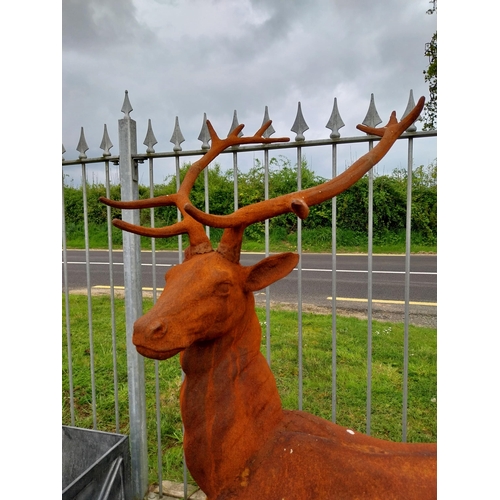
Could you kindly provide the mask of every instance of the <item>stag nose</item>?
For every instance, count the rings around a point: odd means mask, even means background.
[[[162,322],[158,320],[153,320],[149,325],[148,331],[148,335],[147,335],[150,340],[158,340],[164,337],[167,332],[167,325]]]

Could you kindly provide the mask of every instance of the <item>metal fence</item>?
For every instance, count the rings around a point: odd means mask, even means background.
[[[89,237],[88,202],[86,198],[89,166],[101,168],[105,180],[106,196],[110,198],[111,166],[118,165],[122,200],[134,200],[139,198],[140,170],[147,166],[151,198],[153,194],[155,168],[161,159],[168,159],[179,186],[181,160],[202,156],[208,148],[209,136],[205,126],[198,137],[202,144],[200,150],[182,151],[180,144],[184,140],[177,119],[172,137],[173,152],[154,152],[156,141],[150,122],[144,144],[147,148],[145,153],[138,153],[136,123],[130,116],[132,109],[127,92],[121,112],[125,115],[118,121],[119,141],[119,155],[109,153],[112,146],[106,125],[100,147],[103,151],[101,158],[86,158],[88,148],[83,129],[76,149],[80,156],[74,160],[63,160],[62,266],[65,307],[68,370],[67,405],[69,409],[69,425],[75,425],[75,374],[72,365],[72,341],[70,295],[72,290],[70,265],[66,241],[66,223],[64,194],[65,172],[69,166],[81,168],[81,180],[83,195],[85,247],[85,274],[87,301],[90,382],[91,386],[91,400],[88,405],[92,415],[92,425],[96,430],[99,395],[96,390],[95,373],[99,369],[95,355],[91,268]],[[148,458],[146,406],[155,404],[158,465],[158,483],[162,482],[162,438],[160,424],[160,383],[158,375],[158,361],[155,362],[156,390],[156,401],[150,402],[145,399],[144,359],[137,352],[131,341],[134,323],[143,313],[143,297],[140,236],[123,232],[123,266],[128,400],[129,404],[128,433],[130,437],[132,476],[134,498],[143,498],[148,488]],[[370,148],[378,138],[373,136],[340,137],[339,129],[344,125],[338,111],[336,101],[327,127],[332,131],[328,139],[307,141],[303,135],[307,127],[299,105],[296,120],[291,130],[297,134],[293,142],[231,148],[222,154],[231,155],[234,172],[234,207],[238,207],[238,179],[239,161],[245,154],[260,152],[265,172],[265,197],[268,197],[269,154],[289,151],[296,160],[298,189],[301,189],[301,169],[303,152],[307,148],[329,147],[332,179],[337,175],[338,149],[350,144],[363,143]],[[408,338],[410,298],[411,184],[415,141],[422,138],[437,137],[437,131],[419,131],[413,126],[398,139],[406,143],[408,184],[407,201],[404,312],[405,335],[403,376],[402,437],[406,441],[408,395]],[[115,278],[117,271],[111,233],[111,210],[108,206],[108,240],[109,298],[111,305],[110,332],[113,355],[113,373],[109,373],[109,392],[113,392],[116,429],[119,433],[121,415],[118,395],[122,381],[118,380],[117,370],[118,358],[125,355],[117,346],[117,320],[114,301],[118,293]],[[373,171],[369,172],[368,227],[368,294],[367,307],[368,329],[366,432],[370,433],[371,398],[373,282]],[[337,285],[336,281],[337,255],[333,250],[331,255],[332,371],[332,421],[336,420],[336,339]],[[302,357],[302,258],[297,268],[298,346],[298,409],[302,409],[303,374]],[[270,318],[271,298],[268,286],[266,290],[266,321],[265,330],[267,358],[270,362]],[[152,256],[151,264],[153,275],[152,296],[155,301],[158,289],[155,270],[157,265],[155,241],[151,240]],[[364,125],[375,126],[379,123],[372,95]],[[139,225],[139,211],[123,210],[122,220]],[[332,199],[332,248],[336,249],[336,199]],[[302,223],[298,218],[297,229],[297,252],[302,255]],[[269,221],[265,221],[265,255],[269,255]],[[210,209],[208,202],[208,169],[205,169],[206,212]],[[183,260],[181,237],[179,237],[178,262]],[[405,115],[413,106],[413,97],[411,93]],[[230,130],[238,126],[236,113]],[[264,122],[268,119],[266,107]],[[187,492],[185,471],[185,493]],[[150,223],[154,225],[153,214]]]

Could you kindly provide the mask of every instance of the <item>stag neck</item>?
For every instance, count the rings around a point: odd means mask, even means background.
[[[230,333],[226,333],[213,339],[194,343],[183,352],[180,357],[183,371],[187,376],[192,375],[201,376],[220,368],[220,364],[234,358],[231,354],[238,353],[239,365],[241,369],[253,362],[260,353],[261,329],[259,321],[254,308],[256,304],[252,292],[246,294],[246,301],[238,306],[245,311],[238,325]]]
[[[201,243],[193,245],[192,243],[184,252],[186,260],[191,258],[192,256],[202,254],[209,253],[214,251],[207,237],[207,241],[202,241]]]
[[[260,350],[261,328],[253,307],[253,294],[246,305],[251,307],[235,335],[222,337],[210,342],[191,346],[180,355],[185,377],[181,390],[181,410],[184,427],[184,450],[188,467],[197,478],[198,484],[210,498],[215,498],[226,484],[243,473],[251,456],[267,442],[283,420],[283,412],[274,376]],[[225,459],[220,463],[204,462],[203,466],[196,458],[201,455],[206,457],[221,456]]]

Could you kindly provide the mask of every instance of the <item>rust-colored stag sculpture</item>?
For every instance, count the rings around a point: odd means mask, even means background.
[[[233,145],[287,141],[288,138],[264,138],[263,134],[271,122],[265,123],[253,137],[237,137],[244,125],[239,126],[224,139],[218,137],[211,124],[207,121],[212,143],[209,151],[190,167],[177,193],[141,201],[119,202],[101,198],[107,205],[124,209],[147,208],[170,205],[179,209],[184,219],[167,228],[145,228],[114,219],[114,225],[124,230],[150,237],[167,237],[187,233],[191,244],[185,251],[185,260],[167,272],[164,290],[153,308],[134,324],[133,341],[139,353],[149,358],[164,360],[178,353],[185,376],[180,394],[186,464],[193,477],[210,500],[235,499],[383,499],[420,500],[436,498],[436,444],[414,444],[390,442],[365,435],[301,411],[286,411],[282,407],[274,376],[260,351],[261,329],[256,313],[253,293],[286,276],[298,263],[298,255],[291,253],[273,255],[252,266],[244,267],[239,262],[243,231],[251,224],[291,211],[303,219],[308,215],[309,207],[334,197],[355,183],[386,154],[399,136],[418,118],[424,103],[422,97],[415,108],[399,123],[393,111],[387,126],[379,128],[357,125],[361,131],[381,137],[377,145],[343,173],[322,185],[243,207],[229,216],[210,215],[198,210],[190,203],[189,194],[198,175],[223,150]],[[218,248],[214,251],[202,225],[225,228]]]

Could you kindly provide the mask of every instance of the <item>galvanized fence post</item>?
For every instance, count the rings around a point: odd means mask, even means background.
[[[128,232],[123,231],[123,251],[126,325],[127,365],[130,428],[129,435],[131,456],[132,488],[134,499],[143,499],[148,490],[148,465],[144,359],[137,351],[132,343],[133,326],[135,321],[142,315],[141,252],[139,236]],[[132,110],[126,90],[122,111],[125,116],[119,120],[119,152],[120,156],[119,165],[121,189],[121,200],[126,201],[138,200],[138,166],[133,157],[137,152],[136,122],[128,115]],[[137,225],[141,222],[139,211],[129,210],[122,210],[122,220]]]

